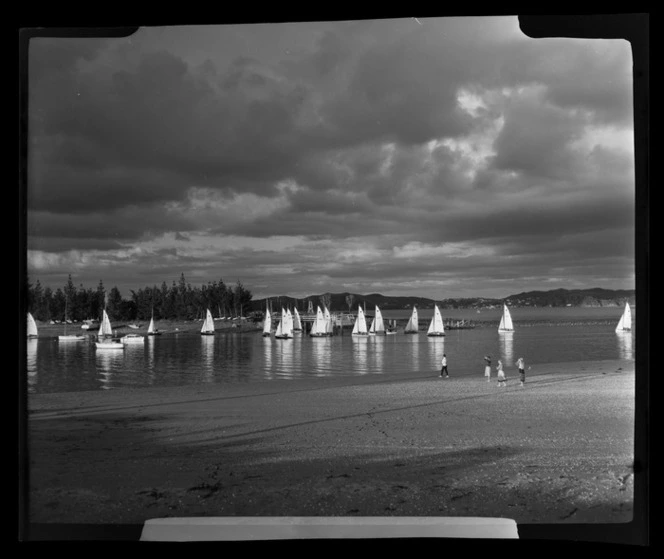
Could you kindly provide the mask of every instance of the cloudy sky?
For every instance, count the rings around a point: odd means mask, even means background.
[[[29,45],[28,228],[28,272],[31,280],[56,288],[71,274],[76,284],[117,286],[126,298],[130,289],[179,280],[181,272],[193,286],[223,278],[228,284],[240,280],[258,297],[286,294],[297,297],[329,291],[425,296],[437,299],[474,296],[503,297],[522,291],[561,288],[634,288],[634,173],[631,47],[626,40],[529,38],[520,31],[517,17],[458,17],[302,23],[148,27],[127,38],[33,38]]]

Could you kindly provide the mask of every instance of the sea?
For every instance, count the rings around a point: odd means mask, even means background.
[[[27,340],[27,391],[32,394],[214,384],[250,383],[276,380],[379,376],[396,373],[416,377],[439,374],[441,359],[445,352],[451,377],[483,376],[485,356],[490,356],[494,367],[501,358],[508,376],[517,377],[516,360],[521,356],[534,374],[539,364],[615,359],[634,362],[636,345],[636,308],[632,308],[633,332],[619,334],[614,331],[623,309],[616,307],[583,308],[579,307],[531,308],[511,308],[514,332],[505,335],[497,332],[502,309],[445,309],[441,310],[444,321],[469,320],[476,324],[474,329],[447,329],[445,337],[429,338],[425,332],[433,310],[419,310],[420,330],[419,334],[403,334],[403,325],[410,315],[410,310],[382,311],[385,321],[397,320],[400,327],[397,335],[360,337],[350,335],[350,329],[332,337],[316,338],[296,333],[293,339],[285,340],[262,336],[260,332],[219,332],[212,336],[203,336],[196,332],[168,333],[154,337],[147,337],[144,345],[128,346],[121,350],[98,350],[93,341],[59,343],[56,337]]]

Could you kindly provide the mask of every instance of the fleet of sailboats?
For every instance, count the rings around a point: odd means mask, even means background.
[[[503,312],[499,326],[498,331],[501,332],[510,332],[514,331],[513,324],[510,312],[506,304],[504,304],[503,308]]]
[[[622,332],[631,332],[631,327],[632,321],[631,314],[631,310],[630,305],[626,301],[623,313],[617,325],[615,330],[617,333]]]
[[[444,326],[441,314],[439,309],[436,304],[434,307],[434,315],[431,321],[427,332],[427,336],[432,337],[440,337],[445,336]]]
[[[209,309],[207,309],[206,314],[206,318],[202,326],[201,331],[201,335],[214,335],[215,331],[214,321],[211,313]]]

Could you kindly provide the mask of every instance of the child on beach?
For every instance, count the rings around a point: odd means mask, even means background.
[[[505,374],[503,369],[503,365],[501,360],[498,360],[497,370],[497,374],[498,386],[501,387],[505,387],[506,385],[506,381]]]
[[[490,356],[485,356],[484,359],[486,363],[485,369],[485,373],[484,373],[487,379],[487,382],[490,382],[491,368],[491,360]]]
[[[517,366],[519,371],[520,379],[520,385],[524,387],[525,379],[525,365],[523,357],[519,357],[517,361]]]
[[[447,368],[447,363],[446,354],[443,354],[441,366],[441,370],[440,377],[450,378],[449,377],[449,376]]]

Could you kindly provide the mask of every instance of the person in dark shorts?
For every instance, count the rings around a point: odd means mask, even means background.
[[[487,378],[487,382],[490,382],[491,368],[491,360],[490,356],[485,356],[484,359],[486,364],[485,369],[485,377]]]
[[[446,354],[443,354],[441,365],[441,370],[440,377],[450,378],[449,377],[447,366],[447,363]]]
[[[525,363],[523,357],[519,357],[517,361],[517,365],[520,377],[520,385],[524,387],[525,381]]]

